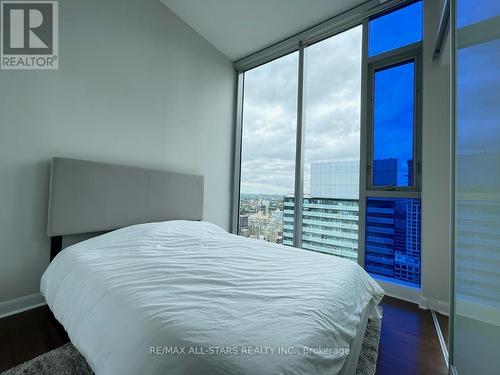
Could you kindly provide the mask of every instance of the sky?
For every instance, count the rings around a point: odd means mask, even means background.
[[[304,191],[308,193],[310,182],[310,163],[318,161],[351,160],[359,160],[360,143],[361,50],[362,28],[359,26],[306,48],[305,113],[305,150]],[[298,51],[288,55],[245,73],[243,114],[243,128],[241,190],[242,194],[293,194],[294,186],[298,60]]]
[[[397,159],[397,186],[410,186],[408,161],[413,159],[414,100],[414,73],[415,65],[412,61],[376,71],[374,79],[374,140],[374,160],[389,159]],[[374,181],[378,166],[374,163]]]
[[[305,48],[305,132],[304,194],[310,194],[311,163],[331,161],[360,161],[361,62],[362,58],[362,26],[358,26],[342,33]],[[256,194],[293,194],[294,185],[298,59],[298,51],[245,73],[243,113],[243,135],[241,192]],[[375,135],[374,154],[376,159],[398,158],[398,186],[408,185],[408,161],[413,158],[413,121],[414,97],[413,93],[414,65],[410,63],[375,73],[374,118]],[[371,20],[369,24],[369,54],[374,55],[419,41],[422,36],[422,2],[417,2],[386,15]]]
[[[422,36],[422,2],[416,2],[385,15],[372,19],[369,23],[369,40],[368,55],[372,56],[406,45],[420,41]]]

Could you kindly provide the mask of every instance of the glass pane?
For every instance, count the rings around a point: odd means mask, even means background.
[[[367,198],[366,217],[365,269],[372,275],[376,275],[380,278],[388,278],[392,281],[411,286],[420,286],[421,224],[421,199],[403,198]]]
[[[464,27],[478,22],[487,20],[494,17],[500,16],[500,1],[496,0],[459,0],[457,3],[457,23],[459,28]]]
[[[499,348],[500,334],[500,115],[500,38],[479,44],[470,45],[457,52],[457,94],[456,99],[457,111],[456,170],[455,265],[454,275],[455,291],[455,313],[453,321],[453,352],[454,364],[460,374],[498,374],[500,365]],[[480,1],[482,8],[474,9],[477,2],[458,0],[459,20],[466,17],[469,23],[486,17],[495,15],[493,9],[499,9],[498,1]],[[492,37],[476,28],[477,37]],[[472,15],[463,12],[472,11]]]
[[[374,77],[373,136],[373,179],[372,184],[377,187],[388,186],[410,187],[414,185],[413,176],[414,112],[414,81],[415,61],[405,62],[405,63],[375,71]]]
[[[241,186],[240,201],[239,233],[244,236],[262,239],[270,242],[291,244],[290,238],[283,242],[283,225],[284,215],[289,216],[289,210],[284,207],[284,197],[294,195],[296,121],[296,113],[298,77],[298,53],[293,53],[251,70],[245,73],[242,138]]]
[[[372,56],[395,49],[417,42],[422,41],[422,3],[419,1],[417,2],[392,12],[370,20],[369,23],[369,36],[368,55]]]
[[[340,256],[357,261],[358,251],[359,187],[360,137],[361,71],[362,37],[362,26],[358,26],[307,48],[307,65],[305,81],[306,88],[305,105],[305,146],[302,248]]]

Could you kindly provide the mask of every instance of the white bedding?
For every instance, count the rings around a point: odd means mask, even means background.
[[[187,374],[339,374],[347,357],[341,353],[353,342],[363,310],[372,302],[378,303],[384,292],[369,275],[355,263],[336,257],[232,235],[214,225],[202,222],[171,221],[129,227],[74,245],[64,250],[56,257],[42,277],[41,290],[55,316],[65,328],[73,344],[85,357],[96,374]]]

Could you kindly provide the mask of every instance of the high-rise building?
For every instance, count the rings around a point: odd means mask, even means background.
[[[414,185],[413,176],[413,160],[409,160],[407,161],[408,177],[407,184],[408,186],[412,186]]]
[[[304,198],[302,237],[302,248],[306,249],[344,257],[352,260],[357,261],[358,239],[359,204],[357,200],[345,200],[326,198]],[[293,221],[294,197],[284,197],[285,214],[284,216],[283,243],[287,245],[293,245]]]
[[[368,272],[419,285],[420,280],[421,218],[421,199],[401,198],[368,198],[366,211],[367,215],[365,251],[365,267]]]
[[[240,229],[247,229],[249,225],[248,215],[240,215],[239,218],[239,223]]]
[[[357,261],[358,251],[359,215],[359,161],[347,161],[345,162],[311,163],[311,195],[303,198],[302,248],[340,256]],[[421,199],[397,198],[367,198],[366,221],[365,268],[370,273],[388,277],[418,286],[420,282],[421,216]],[[382,159],[375,161],[374,165],[379,171],[379,179],[373,183],[383,186],[397,185],[397,159]],[[283,231],[283,244],[293,245],[294,196],[286,196],[284,200]]]
[[[310,195],[313,197],[327,197],[339,199],[352,199],[359,200],[359,161],[340,161],[338,162],[315,162],[311,163],[311,176]]]
[[[304,197],[303,205],[302,248],[309,250],[331,254],[357,261],[358,247],[359,199],[359,161],[344,161],[340,162],[324,162],[311,164],[311,176],[310,197]],[[287,195],[284,199],[283,234],[283,243],[287,245],[293,245],[294,197]]]
[[[398,184],[398,180],[397,159],[390,158],[386,159],[374,160],[374,164],[373,183],[374,186],[395,186]]]

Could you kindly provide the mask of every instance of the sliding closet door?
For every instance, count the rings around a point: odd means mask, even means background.
[[[456,0],[456,38],[457,42],[456,61],[456,93],[455,98],[456,112],[456,162],[454,278],[454,301],[452,361],[459,375],[476,374],[498,374],[500,370],[500,276],[500,0]]]

